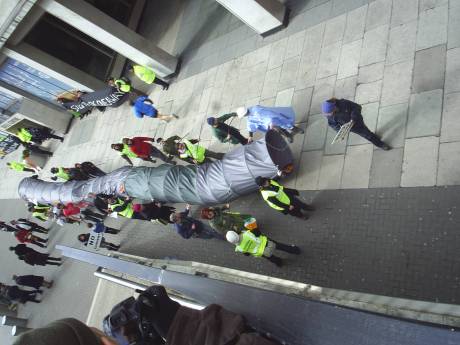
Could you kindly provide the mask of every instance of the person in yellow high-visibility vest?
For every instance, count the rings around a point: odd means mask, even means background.
[[[162,86],[162,90],[167,90],[169,88],[169,84],[166,82],[162,80],[157,77],[155,72],[150,67],[138,65],[131,65],[127,68],[130,73],[134,73],[139,79],[148,84],[152,84],[153,83]]]
[[[198,164],[207,163],[211,162],[210,158],[219,160],[224,157],[224,153],[219,153],[209,150],[202,146],[197,143],[192,143],[189,139],[184,139],[176,144],[177,151],[179,155],[179,158],[189,163],[194,164]]]
[[[308,219],[308,215],[304,214],[303,210],[313,211],[314,207],[299,200],[297,197],[300,193],[295,189],[285,188],[277,182],[273,180],[259,176],[254,180],[259,187],[259,190],[263,198],[270,207],[284,214],[289,214],[296,217],[304,219]]]
[[[290,245],[278,242],[265,236],[256,228],[252,230],[244,230],[239,234],[234,231],[228,231],[226,234],[227,241],[235,245],[235,252],[243,253],[244,255],[256,257],[263,257],[279,267],[282,267],[282,260],[280,257],[273,255],[274,249],[297,255],[301,253],[300,248],[294,245]]]
[[[7,165],[10,169],[20,172],[29,172],[36,173],[36,170],[33,169],[27,165],[27,164],[14,161],[10,161],[12,162],[8,162]]]

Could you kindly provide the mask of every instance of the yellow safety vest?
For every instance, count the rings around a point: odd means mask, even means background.
[[[133,152],[127,144],[123,144],[122,154],[125,155],[130,158],[137,158],[138,156]]]
[[[121,211],[118,212],[118,214],[124,217],[128,218],[132,218],[132,217],[134,213],[133,204],[131,203],[129,203],[125,209]],[[110,205],[109,208],[113,211],[115,207],[121,206],[125,203],[120,199],[118,199],[116,204]]]
[[[12,161],[9,166],[12,169],[20,172],[23,171],[26,166],[24,163],[23,163]]]
[[[20,128],[18,132],[17,133],[18,138],[23,142],[27,143],[31,141],[32,139],[32,135],[28,130],[24,128]]]
[[[270,185],[278,187],[278,191],[268,190],[266,190],[262,189],[261,192],[263,199],[267,202],[269,206],[277,210],[282,210],[284,209],[274,204],[268,200],[268,198],[274,196],[282,203],[286,205],[290,205],[290,199],[288,195],[283,191],[284,187],[272,180],[270,180]]]
[[[156,77],[156,75],[154,71],[148,67],[146,67],[138,65],[134,65],[133,67],[134,73],[136,76],[144,82],[148,84],[152,84],[154,81]]]
[[[236,252],[248,253],[253,256],[257,257],[261,257],[267,244],[268,238],[262,235],[258,237],[254,235],[251,231],[243,231],[242,234],[242,239],[239,245],[235,249]]]
[[[186,146],[186,150],[185,153],[181,154],[180,157],[183,158],[191,157],[199,163],[202,163],[205,159],[205,153],[206,149],[203,146],[196,144],[191,143],[189,140],[185,139],[184,142]]]
[[[122,79],[119,79],[114,81],[115,84],[121,91],[126,93],[131,91],[131,85]]]
[[[60,178],[66,181],[70,180],[70,176],[69,174],[65,172],[63,167],[59,167],[58,170],[58,171],[55,175]]]
[[[32,214],[33,218],[34,217],[44,221],[48,220],[48,215],[47,217],[46,212],[51,208],[48,206],[38,206],[38,205],[33,208],[37,211],[34,211]]]

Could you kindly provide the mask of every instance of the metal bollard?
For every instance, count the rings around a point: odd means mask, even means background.
[[[10,316],[5,316],[7,315],[3,316],[1,321],[2,325],[7,326],[15,326],[26,327],[27,325],[28,320],[27,319]]]
[[[17,336],[24,332],[25,332],[32,329],[32,328],[25,327],[19,326],[13,326],[11,330],[11,335],[13,336]]]

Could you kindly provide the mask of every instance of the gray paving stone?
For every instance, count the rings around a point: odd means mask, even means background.
[[[340,79],[348,77],[357,75],[358,73],[359,58],[361,53],[362,39],[360,39],[353,42],[343,45],[340,58],[337,75],[337,79]]]
[[[453,142],[451,143],[442,143],[439,147],[439,159],[438,168],[437,185],[441,186],[444,185],[460,185],[460,142]]]
[[[247,84],[247,91],[242,99],[246,100],[258,97],[260,97],[264,84],[266,73],[266,63],[261,63],[257,65],[250,68],[249,76],[249,80]]]
[[[391,64],[405,60],[412,59],[414,58],[416,41],[417,27],[417,21],[415,20],[392,28],[390,31],[390,35],[386,61],[387,64]]]
[[[440,45],[435,47],[434,47],[417,52],[415,56],[414,75],[412,88],[412,92],[417,93],[437,89],[441,89],[444,85],[444,81],[446,58],[446,54],[445,45]]]
[[[348,147],[345,157],[343,172],[341,182],[341,188],[368,188],[369,184],[371,163],[372,162],[373,148],[373,144],[366,144],[364,145],[360,145]]]
[[[322,48],[318,66],[317,75],[317,79],[321,79],[337,74],[337,71],[339,62],[341,47],[341,42],[336,42],[336,43],[326,46]]]
[[[267,65],[268,70],[279,67],[283,64],[285,54],[287,46],[288,39],[284,38],[271,44],[270,52],[269,56],[268,67]]]
[[[302,89],[313,86],[315,84],[318,65],[320,53],[320,50],[314,51],[310,54],[304,54],[301,59],[297,78],[296,85],[296,89]]]
[[[410,22],[418,18],[418,0],[394,0],[393,3],[391,23],[391,27],[395,26]]]
[[[403,148],[395,148],[389,151],[385,151],[378,149],[373,151],[373,155],[369,185],[370,188],[391,187],[400,187],[403,155]]]
[[[314,7],[307,11],[305,11],[303,21],[309,26],[313,26],[318,24],[321,23],[329,18],[331,11],[332,6],[332,2],[330,1],[326,1],[328,2],[321,1],[322,3],[321,5]]]
[[[404,155],[401,182],[401,187],[432,186],[436,185],[438,155],[439,141],[439,137],[427,137],[406,139],[404,149]]]
[[[380,63],[370,64],[372,65],[363,66],[359,68],[358,78],[358,82],[359,84],[364,83],[370,83],[379,80],[383,79],[384,70],[384,66],[385,66],[384,62],[378,62]]]
[[[322,79],[317,81],[314,87],[310,112],[310,114],[316,114],[321,113],[321,103],[326,100],[329,99],[333,96],[335,84],[335,76],[330,76],[332,77]]]
[[[296,84],[300,61],[300,56],[298,56],[284,61],[281,72],[280,78],[278,82],[278,90],[281,90],[292,87],[295,87]]]
[[[343,43],[347,43],[363,38],[367,12],[368,6],[367,4],[364,6],[362,6],[354,10],[347,13],[347,17],[346,26],[343,39]]]
[[[323,36],[325,28],[325,23],[321,23],[319,24],[314,26],[308,29],[307,28],[303,49],[303,54],[309,55],[313,52],[318,51],[320,51],[322,46]]]
[[[286,60],[299,55],[302,53],[304,43],[306,35],[306,30],[302,30],[302,31],[296,33],[288,37],[288,41],[287,45],[286,52],[284,59]]]
[[[382,25],[365,33],[362,48],[360,60],[360,66],[364,66],[385,60],[387,45],[389,25]]]
[[[326,137],[324,153],[325,155],[329,155],[344,154],[346,150],[346,140],[336,142],[335,144],[332,144],[332,142],[337,133],[337,132],[328,126]]]
[[[294,92],[294,88],[289,88],[291,89],[286,89],[279,92],[277,94],[275,101],[275,106],[278,107],[290,107],[292,104],[292,100]]]
[[[341,15],[333,18],[327,21],[326,24],[324,36],[323,41],[323,46],[328,46],[332,44],[342,40],[344,33],[346,22],[346,13]]]
[[[348,99],[353,101],[355,98],[356,87],[357,81],[357,77],[355,76],[354,76],[342,79],[336,81],[334,93],[334,97],[339,98],[343,98]]]
[[[344,159],[344,155],[334,155],[330,156],[323,156],[321,164],[320,175],[318,185],[318,189],[322,190],[329,189],[336,189],[340,188]]]
[[[365,125],[372,131],[375,132],[377,124],[378,115],[379,111],[379,102],[373,102],[375,103],[370,103],[362,105],[362,111],[361,111]],[[360,136],[354,133],[350,132],[348,139],[348,145],[360,145],[368,143],[368,141]]]
[[[445,93],[447,94],[460,91],[460,82],[459,84],[460,76],[460,48],[455,48],[447,51],[446,73],[445,88]]]
[[[437,7],[425,11],[420,14],[418,28],[416,49],[419,50],[424,49],[438,45],[447,43],[448,5],[443,6]]]
[[[392,0],[378,0],[370,3],[367,13],[366,26],[366,31],[372,30],[372,29],[384,24],[388,24],[390,21],[392,4]]]
[[[419,6],[419,11],[420,13],[429,9],[430,9],[444,5],[448,4],[448,0],[418,0],[420,1]]]
[[[360,84],[357,86],[355,99],[357,103],[362,104],[376,102],[380,100],[382,85],[382,79],[371,83]]]
[[[211,98],[212,92],[212,88],[208,88],[204,90],[201,97],[199,107],[199,112],[202,113],[206,113],[206,112],[208,108],[209,102]]]
[[[321,165],[323,155],[323,151],[310,151],[308,152],[302,152],[300,161],[298,171],[296,182],[296,189],[305,190],[315,190],[318,188],[318,184]]]
[[[260,100],[260,105],[268,107],[274,107],[275,105],[275,97],[271,97],[273,98],[269,98]]]
[[[263,86],[261,93],[261,99],[265,99],[273,97],[275,97],[277,93],[278,87],[278,82],[280,78],[281,72],[281,66],[276,68],[269,70],[266,72]]]
[[[448,41],[447,48],[449,49],[453,48],[460,47],[460,34],[459,36],[460,28],[460,3],[450,4],[449,10],[448,31]]]
[[[294,93],[292,101],[292,105],[296,114],[296,122],[307,122],[312,97],[313,89],[312,87],[296,91]]]
[[[360,7],[361,6],[368,2],[365,0],[333,0],[333,3],[331,16],[333,17],[339,15],[343,13],[346,13]]]
[[[460,93],[452,93],[446,95],[444,99],[444,103],[442,119],[441,132],[441,142],[445,142],[456,141],[460,140],[460,122],[458,119],[460,112]]]
[[[439,136],[440,134],[441,121],[443,94],[442,89],[438,90],[434,90],[412,95],[410,100],[408,121],[406,135],[407,138],[426,136]]]
[[[404,144],[404,139],[405,129],[407,118],[407,103],[402,103],[380,108],[379,113],[377,128],[377,135],[379,135],[383,141],[389,145],[394,148],[398,147],[402,147]]]
[[[410,95],[414,60],[407,61],[398,63],[385,67],[381,100],[381,105],[384,106],[397,103],[408,102]]]
[[[310,115],[308,119],[303,148],[303,151],[323,150],[324,145],[328,126],[327,121],[323,115],[319,114],[317,115]]]

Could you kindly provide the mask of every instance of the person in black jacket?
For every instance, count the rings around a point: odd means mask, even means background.
[[[15,252],[19,259],[32,266],[37,265],[45,266],[46,265],[52,265],[61,266],[61,258],[52,257],[48,254],[39,252],[34,250],[35,249],[30,248],[23,244],[20,244],[14,247],[9,247],[9,250]]]
[[[86,161],[88,162],[76,163],[74,167],[78,169],[82,172],[83,176],[87,176],[91,178],[96,177],[102,176],[106,175],[106,173],[97,167],[94,163],[90,162]]]
[[[35,232],[46,234],[50,231],[47,229],[34,222],[31,221],[24,218],[18,218],[20,219],[10,221],[11,224],[15,226],[17,230],[25,229],[30,231]]]
[[[385,143],[374,133],[370,131],[364,123],[361,113],[362,107],[358,104],[346,99],[340,99],[332,98],[322,103],[322,112],[327,117],[328,125],[336,131],[338,131],[342,126],[351,121],[353,121],[353,125],[351,128],[351,132],[355,133],[369,141],[376,146],[385,150],[389,150],[392,148]]]

